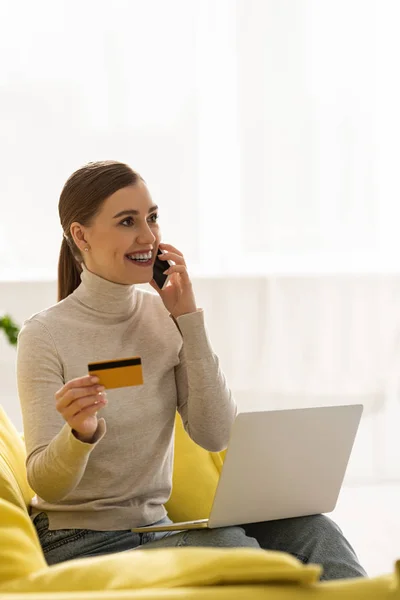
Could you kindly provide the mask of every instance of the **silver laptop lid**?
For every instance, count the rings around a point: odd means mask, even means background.
[[[363,405],[350,405],[240,413],[234,423],[225,461],[211,511],[209,525],[215,527],[331,512],[335,507],[351,452],[362,413]]]

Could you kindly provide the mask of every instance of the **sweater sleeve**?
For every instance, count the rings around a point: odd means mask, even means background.
[[[17,350],[17,374],[18,392],[21,406],[27,455],[27,475],[30,486],[41,498],[48,502],[57,502],[73,491],[82,478],[91,452],[106,432],[104,419],[99,419],[99,424],[92,443],[81,442],[74,436],[70,427],[55,408],[55,393],[64,385],[62,365],[52,338],[46,327],[37,320],[33,319],[26,322],[19,334]]]
[[[195,313],[191,313],[177,318],[176,322],[183,339],[183,344],[180,356],[180,362],[175,369],[175,374],[178,396],[178,410],[181,416],[185,429],[193,440],[208,451],[217,452],[227,448],[231,427],[236,414],[236,405],[223,373],[220,368],[218,358],[213,351],[206,331],[203,311],[199,310]]]

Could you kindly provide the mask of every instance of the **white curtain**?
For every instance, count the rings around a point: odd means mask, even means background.
[[[33,4],[25,0],[3,0],[0,24],[0,155],[2,167],[0,241],[0,278],[54,278],[60,234],[57,211],[58,195],[67,176],[84,162],[110,157],[127,161],[144,175],[160,207],[164,236],[184,249],[194,273],[260,275],[273,273],[398,272],[399,237],[396,230],[400,212],[398,170],[400,83],[396,75],[400,44],[397,32],[400,6],[396,0],[116,0],[113,4],[100,0],[39,0]]]
[[[61,234],[56,207],[61,187],[71,172],[87,161],[112,158],[128,162],[144,176],[158,205],[165,239],[184,250],[202,303],[207,308],[210,331],[231,383],[243,406],[252,406],[364,402],[366,418],[374,416],[372,438],[382,477],[400,476],[394,421],[398,423],[399,305],[400,238],[398,228],[400,213],[399,190],[400,84],[398,73],[400,4],[394,0],[117,0],[111,3],[102,0],[2,0],[0,22],[0,204],[0,280],[54,281]]]

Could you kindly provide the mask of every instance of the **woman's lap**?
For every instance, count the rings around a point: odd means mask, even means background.
[[[76,558],[102,555],[136,549],[148,549],[174,547],[246,547],[287,552],[305,563],[311,562],[324,565],[323,579],[335,579],[367,576],[360,565],[354,551],[336,524],[324,515],[318,515],[213,529],[190,530],[179,532],[159,532],[135,533],[129,530],[119,531],[101,531],[74,529],[49,531],[47,514],[42,513],[33,520],[48,564],[54,564]],[[172,522],[167,517],[161,522]]]
[[[101,555],[130,550],[143,547],[148,543],[153,542],[165,536],[169,536],[169,533],[158,533],[154,532],[144,533],[135,533],[130,530],[112,531],[101,531],[82,529],[70,529],[48,530],[49,522],[46,513],[41,513],[35,517],[34,522],[46,560],[50,565],[78,558]],[[161,522],[171,522],[167,518]]]
[[[135,533],[129,530],[117,531],[100,531],[80,529],[65,529],[50,531],[48,527],[48,516],[44,513],[40,513],[34,521],[46,560],[49,565],[77,558],[102,555],[117,552],[122,552],[135,549],[145,549],[188,546],[217,547],[244,547],[261,548],[255,539],[247,536],[242,527],[231,527],[215,529],[191,530],[179,532],[159,532]],[[163,522],[171,522],[167,517]]]

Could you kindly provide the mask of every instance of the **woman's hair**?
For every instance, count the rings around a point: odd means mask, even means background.
[[[58,301],[62,300],[72,293],[79,285],[83,259],[79,249],[76,245],[70,233],[71,223],[77,222],[84,226],[89,226],[100,210],[104,201],[111,195],[122,188],[136,184],[142,178],[126,164],[115,161],[102,161],[89,163],[73,173],[66,182],[60,196],[59,205],[59,215],[62,228],[64,233],[58,263]]]

